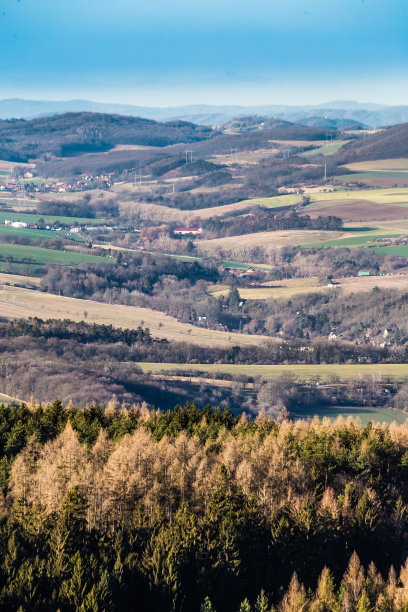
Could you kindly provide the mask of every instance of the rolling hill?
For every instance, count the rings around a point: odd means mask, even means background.
[[[405,158],[408,157],[408,123],[396,125],[385,130],[345,144],[335,156],[335,161],[342,164],[368,160]]]
[[[171,107],[151,107],[125,104],[103,103],[84,100],[51,101],[43,100],[28,100],[15,98],[0,100],[0,118],[6,119],[17,117],[28,119],[50,115],[71,112],[88,112],[111,113],[134,116],[141,116],[158,121],[183,120],[213,126],[226,123],[237,117],[245,117],[251,115],[270,117],[276,117],[290,121],[308,125],[308,119],[314,117],[322,119],[356,121],[367,126],[387,126],[408,121],[408,106],[393,106],[378,104],[339,100],[316,105],[300,105],[292,106],[276,104],[257,105],[253,106],[227,105],[212,105],[200,104]]]
[[[152,120],[119,115],[92,113],[68,113],[30,120],[10,120],[0,121],[0,158],[12,161],[26,162],[30,159],[37,159],[42,155],[68,157],[73,157],[81,154],[106,152],[118,145],[132,145],[162,147],[178,143],[189,143],[210,138],[216,133],[212,129],[182,121],[176,121],[161,123]]]

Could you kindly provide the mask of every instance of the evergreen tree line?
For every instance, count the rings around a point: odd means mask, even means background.
[[[165,413],[138,404],[128,409],[112,401],[105,409],[93,404],[82,411],[57,401],[49,405],[0,406],[0,438],[2,499],[0,529],[0,610],[152,610],[241,612],[266,610],[295,611],[406,611],[408,602],[408,565],[404,565],[408,540],[408,425],[368,425],[363,428],[350,419],[291,422],[284,413],[276,421],[261,413],[256,420],[232,416],[228,410],[197,409],[192,403]]]

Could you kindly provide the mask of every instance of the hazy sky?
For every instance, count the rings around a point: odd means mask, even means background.
[[[342,99],[399,104],[408,104],[408,0],[59,0],[0,0],[0,98],[17,97],[55,100],[77,98],[158,106],[198,103],[223,104],[307,104]]]

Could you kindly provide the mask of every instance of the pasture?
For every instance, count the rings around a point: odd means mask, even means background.
[[[340,190],[328,192],[315,192],[307,193],[310,198],[310,205],[306,208],[317,208],[312,206],[312,205],[319,202],[332,202],[335,206],[336,201],[340,199],[342,200],[346,199],[361,200],[383,204],[408,203],[408,189],[404,188],[393,188],[391,189],[368,189],[346,190]]]
[[[346,186],[354,183],[363,184],[370,188],[408,188],[408,174],[400,172],[390,172],[364,172],[342,175],[333,176],[332,179],[337,185],[342,184]]]
[[[408,188],[395,188],[393,189],[374,189],[342,190],[327,192],[309,193],[310,203],[302,209],[302,213],[314,217],[321,215],[335,215],[340,217],[345,221],[354,221],[391,220],[408,218]]]
[[[77,234],[71,234],[64,230],[59,231],[42,229],[21,228],[11,227],[13,226],[0,225],[0,236],[4,235],[23,237],[29,240],[39,240],[37,239],[46,240],[67,238],[76,242],[85,242],[85,239],[81,236]]]
[[[302,364],[280,365],[234,364],[190,364],[138,362],[138,366],[145,372],[155,374],[178,371],[183,372],[207,372],[216,378],[216,374],[245,375],[255,377],[259,376],[265,380],[272,380],[285,374],[292,374],[297,381],[315,381],[325,383],[329,383],[338,379],[342,381],[355,380],[362,378],[375,381],[384,381],[388,379],[398,381],[408,381],[408,364],[320,364],[306,365]]]
[[[300,294],[315,293],[320,293],[328,290],[327,286],[319,285],[317,277],[309,278],[291,279],[266,283],[259,287],[238,288],[240,297],[245,300],[289,299]],[[228,285],[213,285],[209,287],[208,292],[216,298],[223,296],[228,295],[230,288]]]
[[[252,248],[257,246],[264,247],[281,248],[287,246],[292,246],[305,245],[309,243],[316,244],[348,237],[347,233],[342,231],[310,230],[287,230],[283,231],[271,231],[254,233],[237,236],[233,236],[208,240],[202,240],[196,242],[197,250],[201,253],[210,253],[219,250],[225,249],[232,253],[237,250],[242,252],[246,248]]]
[[[274,339],[265,336],[249,335],[201,328],[182,323],[174,318],[159,311],[155,311],[148,308],[138,307],[116,304],[109,304],[92,301],[59,296],[35,290],[12,286],[6,287],[0,293],[0,316],[11,319],[32,317],[62,319],[70,319],[76,321],[85,320],[89,323],[108,324],[118,327],[134,329],[141,325],[150,329],[154,337],[207,346],[258,345]]]
[[[258,287],[238,288],[241,299],[248,300],[289,299],[303,294],[320,293],[339,291],[346,294],[371,292],[376,287],[386,290],[408,291],[408,275],[397,274],[397,275],[340,278],[334,280],[334,287],[330,287],[326,284],[319,284],[318,277],[289,279],[280,281],[267,282]],[[209,287],[208,292],[216,298],[228,295],[230,288],[228,285],[213,285]],[[408,256],[408,247],[395,247],[397,248],[406,249],[406,256]]]
[[[6,220],[19,221],[29,224],[36,223],[41,219],[43,220],[45,224],[54,224],[55,220],[61,224],[70,225],[78,224],[91,225],[98,225],[106,222],[102,219],[80,217],[72,217],[53,215],[45,215],[20,212],[16,212],[0,211],[0,224]]]
[[[109,263],[113,260],[106,258],[86,253],[81,253],[73,251],[68,251],[49,249],[39,247],[13,244],[0,243],[0,258],[19,263],[27,263],[27,261],[38,264],[42,264],[51,263],[69,265],[67,266],[90,263]]]
[[[0,273],[0,285],[22,286],[35,288],[39,286],[40,282],[40,279],[36,277],[24,276],[14,274],[10,274]],[[5,291],[3,286],[1,291]]]
[[[393,204],[383,204],[361,199],[339,199],[336,202],[336,207],[334,211],[333,202],[319,202],[302,210],[301,214],[307,215],[314,219],[320,216],[329,216],[334,214],[342,219],[344,223],[357,222],[379,222],[384,221],[408,219],[408,207],[405,203]]]
[[[395,159],[373,160],[360,162],[356,162],[344,165],[344,167],[351,171],[356,172],[401,172],[408,173],[408,158],[397,158]]]
[[[389,234],[384,234],[375,230],[370,231],[356,230],[356,231],[345,236],[342,236],[341,239],[328,239],[313,243],[304,243],[300,246],[304,248],[322,247],[341,248],[356,248],[370,246],[384,248],[375,244],[375,240],[390,239],[394,238],[399,235],[399,233]]]
[[[302,201],[302,196],[295,194],[289,194],[287,195],[283,195],[271,197],[259,198],[253,198],[248,200],[244,200],[238,203],[240,205],[245,203],[254,206],[261,206],[269,208],[278,208],[296,205],[297,204]]]
[[[313,149],[300,153],[301,156],[308,157],[312,157],[318,155],[322,155],[326,156],[328,155],[332,155],[336,153],[340,150],[342,146],[348,142],[348,140],[339,141],[329,142],[328,143]]]
[[[256,206],[260,206],[270,208],[280,208],[295,205],[302,201],[302,196],[294,194],[290,194],[266,198],[257,198],[239,201],[235,203],[222,205],[203,209],[198,209],[191,211],[179,211],[185,213],[186,217],[197,216],[203,219],[219,216],[225,216],[232,213],[247,211]]]

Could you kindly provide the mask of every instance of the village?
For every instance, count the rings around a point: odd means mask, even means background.
[[[89,174],[83,174],[77,179],[71,182],[59,181],[40,181],[34,178],[34,174],[28,171],[14,178],[12,174],[8,177],[7,181],[0,181],[0,192],[16,193],[23,191],[29,194],[38,193],[53,193],[76,192],[80,192],[86,189],[93,188],[98,188],[107,189],[112,186],[114,173],[97,175]]]

